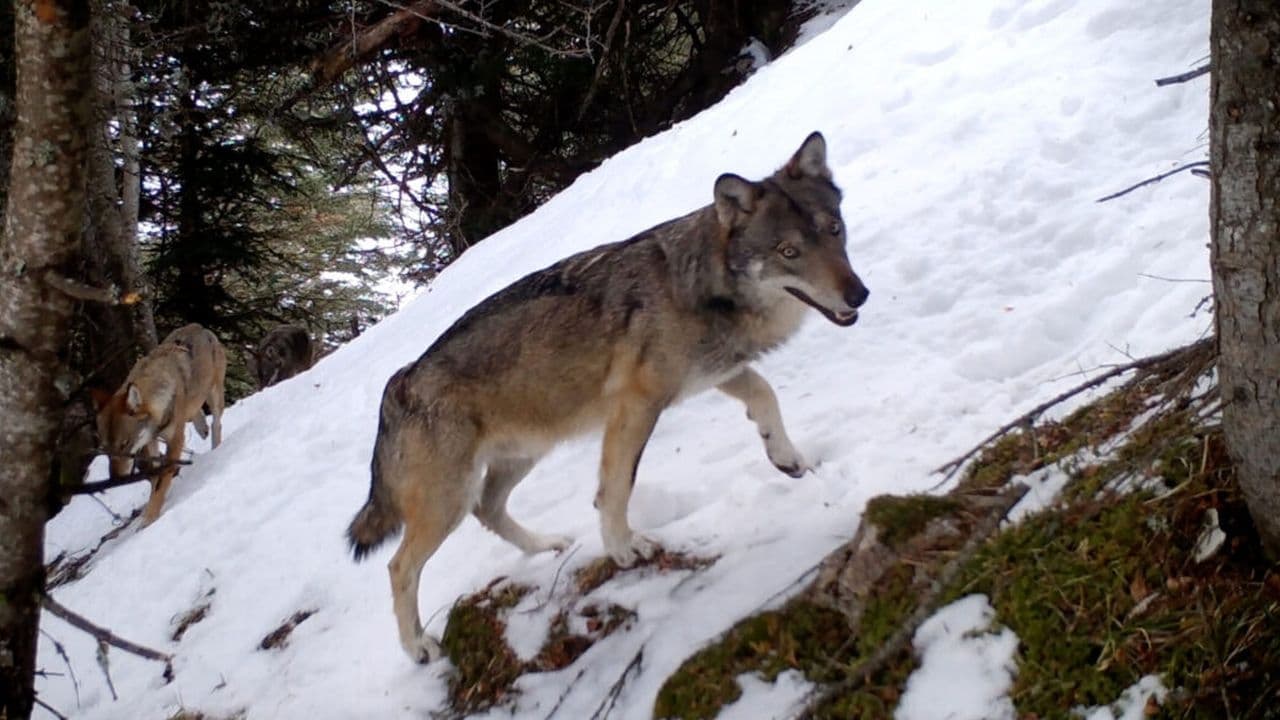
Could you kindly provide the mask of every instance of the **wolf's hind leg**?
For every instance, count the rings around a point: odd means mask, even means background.
[[[401,450],[395,463],[383,469],[383,480],[391,486],[402,514],[405,530],[399,547],[388,565],[395,614],[402,646],[412,659],[421,663],[430,662],[442,656],[439,643],[424,632],[419,615],[418,600],[421,575],[424,565],[470,510],[475,494],[473,488],[481,479],[470,449],[455,447],[448,460],[437,456],[443,449],[419,432],[413,432],[402,427],[397,441]]]
[[[571,544],[571,538],[559,535],[544,535],[530,531],[511,517],[506,506],[511,491],[527,474],[537,461],[530,459],[502,459],[490,463],[484,483],[484,490],[479,504],[474,511],[475,516],[487,528],[529,555],[549,550],[562,550]]]
[[[754,421],[763,440],[768,458],[781,471],[793,477],[799,477],[811,469],[791,442],[784,427],[775,393],[767,381],[753,369],[745,366],[738,374],[718,386],[719,390],[742,401],[746,407],[748,418]]]

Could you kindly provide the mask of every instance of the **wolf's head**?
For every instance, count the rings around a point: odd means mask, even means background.
[[[826,143],[821,133],[813,132],[786,165],[770,177],[755,183],[733,174],[720,175],[714,187],[716,213],[721,226],[728,231],[727,261],[731,272],[749,277],[764,296],[786,294],[817,309],[829,320],[844,327],[854,324],[869,292],[852,269],[845,250],[845,229],[839,208],[841,193],[834,184],[826,160]]]
[[[117,478],[131,471],[134,457],[158,434],[163,419],[158,408],[147,402],[138,386],[131,382],[114,395],[101,391],[93,391],[94,399],[97,409],[97,424],[100,446],[109,455],[110,475]]]

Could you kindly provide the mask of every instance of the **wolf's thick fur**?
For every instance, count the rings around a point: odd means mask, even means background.
[[[143,514],[143,524],[149,524],[158,517],[184,447],[186,422],[192,422],[202,438],[209,433],[202,407],[207,402],[212,415],[212,445],[216,448],[221,442],[221,415],[224,409],[225,349],[213,334],[198,324],[189,324],[172,332],[154,349],[135,364],[121,388],[113,395],[97,392],[95,399],[98,405],[97,423],[101,445],[110,456],[110,472],[113,478],[130,473],[135,456],[144,449],[148,462],[158,455],[158,440],[164,440],[166,447],[163,470],[152,481],[152,492]]]
[[[295,325],[282,325],[273,329],[262,338],[256,349],[251,350],[248,360],[260,390],[304,372],[312,366],[314,351],[312,340],[307,330]]]
[[[823,137],[814,132],[785,167],[760,183],[725,174],[715,182],[713,204],[624,240],[580,253],[521,279],[464,314],[417,361],[395,373],[385,387],[373,457],[370,497],[347,531],[357,560],[404,525],[404,539],[388,566],[402,647],[419,662],[439,656],[439,644],[422,631],[417,606],[420,573],[427,559],[470,511],[493,532],[529,553],[566,547],[570,539],[533,533],[511,518],[505,507],[509,493],[545,452],[566,438],[598,427],[604,430],[597,496],[605,550],[623,567],[655,551],[654,543],[631,531],[626,514],[638,461],[660,412],[679,399],[715,386],[743,402],[762,436],[768,458],[784,472],[798,477],[809,468],[787,437],[772,387],[747,364],[797,332],[808,304],[839,325],[852,325],[868,293],[847,260],[839,191],[832,182]]]

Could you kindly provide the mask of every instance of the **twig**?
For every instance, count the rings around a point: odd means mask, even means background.
[[[591,720],[604,720],[612,709],[621,693],[628,677],[633,670],[638,670],[642,663],[644,645],[642,645],[622,672],[591,716]]]
[[[172,679],[172,656],[137,644],[122,638],[75,613],[59,603],[46,593],[42,598],[42,604],[49,612],[77,628],[91,635],[99,641],[143,658],[165,663],[164,678]]]
[[[107,643],[103,640],[99,639],[97,644],[96,655],[97,662],[104,675],[109,690],[114,702],[119,699],[110,674],[109,663],[109,648]]]
[[[1186,82],[1190,80],[1206,74],[1210,72],[1211,67],[1209,63],[1206,63],[1192,70],[1172,76],[1156,79],[1154,83],[1158,86],[1164,86]]]
[[[569,694],[586,672],[586,667],[580,669],[578,673],[561,694],[549,713],[545,716],[544,720],[551,720],[567,698]]]
[[[1203,279],[1181,278],[1173,278],[1144,273],[1138,273],[1138,276],[1162,281],[1178,283],[1210,283],[1212,280]]]
[[[34,702],[60,720],[68,720],[67,716],[62,714],[47,703],[42,701],[38,696],[34,698]]]
[[[139,470],[126,475],[99,481],[86,482],[80,486],[64,491],[64,495],[68,496],[82,494],[98,493],[116,487],[152,479],[167,469],[193,464],[191,460],[178,460],[169,463],[165,463],[152,470]]]
[[[932,472],[944,474],[943,483],[952,478],[955,474],[966,462],[989,444],[1012,430],[1035,420],[1048,409],[1080,393],[1098,386],[1115,377],[1133,370],[1143,369],[1164,362],[1185,352],[1191,352],[1212,342],[1212,338],[1206,338],[1192,344],[1116,366],[1102,374],[1061,393],[1053,398],[1040,404],[1021,416],[1007,423],[989,435],[969,451],[937,468]]]
[[[80,706],[80,700],[78,682],[68,656],[63,645],[52,635],[42,628],[39,630],[49,641],[53,643],[56,653],[63,659],[72,682],[78,709]]]
[[[1098,199],[1096,202],[1101,203],[1120,197],[1144,186],[1156,183],[1166,178],[1183,171],[1194,168],[1206,167],[1210,165],[1209,161],[1199,161],[1183,165],[1161,174],[1150,178],[1117,192]]]
[[[575,545],[573,549],[568,553],[564,559],[559,565],[555,573],[547,596],[545,600],[534,607],[521,612],[521,614],[533,614],[545,608],[552,600],[554,596],[554,592],[560,576],[563,570],[569,561],[577,552],[582,545]]]
[[[876,651],[849,671],[847,679],[824,688],[820,692],[815,688],[801,715],[810,718],[817,708],[838,695],[858,689],[895,657],[900,654],[923,622],[933,615],[937,601],[955,580],[963,566],[976,554],[988,537],[992,535],[1009,512],[1030,491],[1030,486],[1019,484],[1005,489],[1000,502],[991,508],[981,523],[976,526],[967,541],[932,582],[916,609]]]

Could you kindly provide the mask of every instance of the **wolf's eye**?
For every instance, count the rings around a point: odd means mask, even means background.
[[[788,245],[783,245],[777,251],[785,258],[790,259],[794,259],[798,257],[800,253],[794,246]]]
[[[841,222],[838,220],[832,220],[828,228],[828,232],[833,235],[838,235],[841,230]]]

